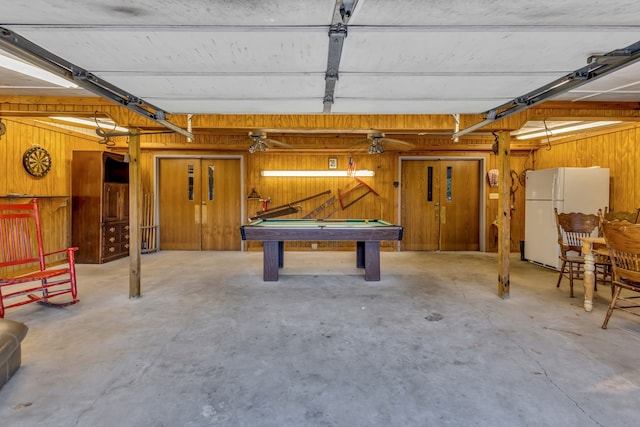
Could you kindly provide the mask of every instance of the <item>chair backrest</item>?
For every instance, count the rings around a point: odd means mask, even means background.
[[[638,223],[638,218],[640,214],[640,208],[633,212],[625,211],[609,211],[607,206],[604,211],[603,216],[602,215],[603,220],[612,221],[626,221],[632,223]]]
[[[604,210],[600,209],[598,210],[599,224],[599,232],[602,237],[603,235],[603,223],[606,221],[613,222],[617,222],[621,221],[633,224],[638,223],[640,212],[640,208],[634,212],[624,211],[609,211],[607,206]]]
[[[40,223],[37,200],[33,199],[30,203],[22,204],[0,204],[0,267],[6,267],[32,263],[39,263],[41,269],[45,268],[44,254]]]
[[[558,235],[558,242],[560,245],[563,253],[570,251],[581,252],[581,237],[597,237],[599,228],[599,220],[598,215],[592,214],[587,214],[575,212],[567,213],[558,213],[556,207],[555,212]]]
[[[609,252],[615,280],[625,279],[640,283],[640,224],[632,224],[621,222],[604,222],[604,234]]]

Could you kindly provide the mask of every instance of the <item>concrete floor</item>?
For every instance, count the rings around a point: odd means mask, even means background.
[[[382,252],[382,281],[366,283],[350,252],[288,252],[279,282],[262,282],[262,254],[258,252],[164,252],[142,256],[142,299],[128,299],[128,258],[102,265],[78,265],[80,303],[60,310],[33,305],[12,309],[6,317],[26,323],[31,328],[23,344],[23,366],[0,392],[0,425],[5,426],[555,426],[636,426],[640,412],[640,318],[616,312],[606,331],[600,328],[610,293],[608,287],[599,291],[592,314],[582,311],[583,290],[579,281],[574,299],[568,298],[568,284],[555,288],[556,273],[513,258],[511,264],[511,294],[508,300],[497,298],[497,255],[481,253]]]

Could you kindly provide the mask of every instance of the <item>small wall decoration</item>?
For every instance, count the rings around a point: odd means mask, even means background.
[[[498,187],[499,183],[499,173],[498,169],[492,169],[487,172],[487,177],[489,184],[490,187],[494,188]]]
[[[329,158],[328,161],[328,168],[331,169],[337,169],[338,165],[337,164],[337,158]]]
[[[36,145],[24,152],[23,159],[23,165],[26,171],[31,175],[35,177],[43,177],[50,171],[52,162],[51,157],[47,150]]]

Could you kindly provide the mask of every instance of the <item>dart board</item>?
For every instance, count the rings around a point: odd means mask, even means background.
[[[23,158],[23,164],[26,171],[31,175],[35,177],[43,177],[50,171],[52,162],[50,154],[43,147],[35,146],[25,151]]]

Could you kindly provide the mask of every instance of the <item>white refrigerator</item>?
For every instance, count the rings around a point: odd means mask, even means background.
[[[524,258],[531,262],[558,270],[561,266],[554,207],[559,213],[580,212],[588,214],[597,214],[598,209],[603,209],[609,205],[609,169],[596,167],[592,168],[571,168],[567,167],[527,171],[526,176],[525,229]]]

